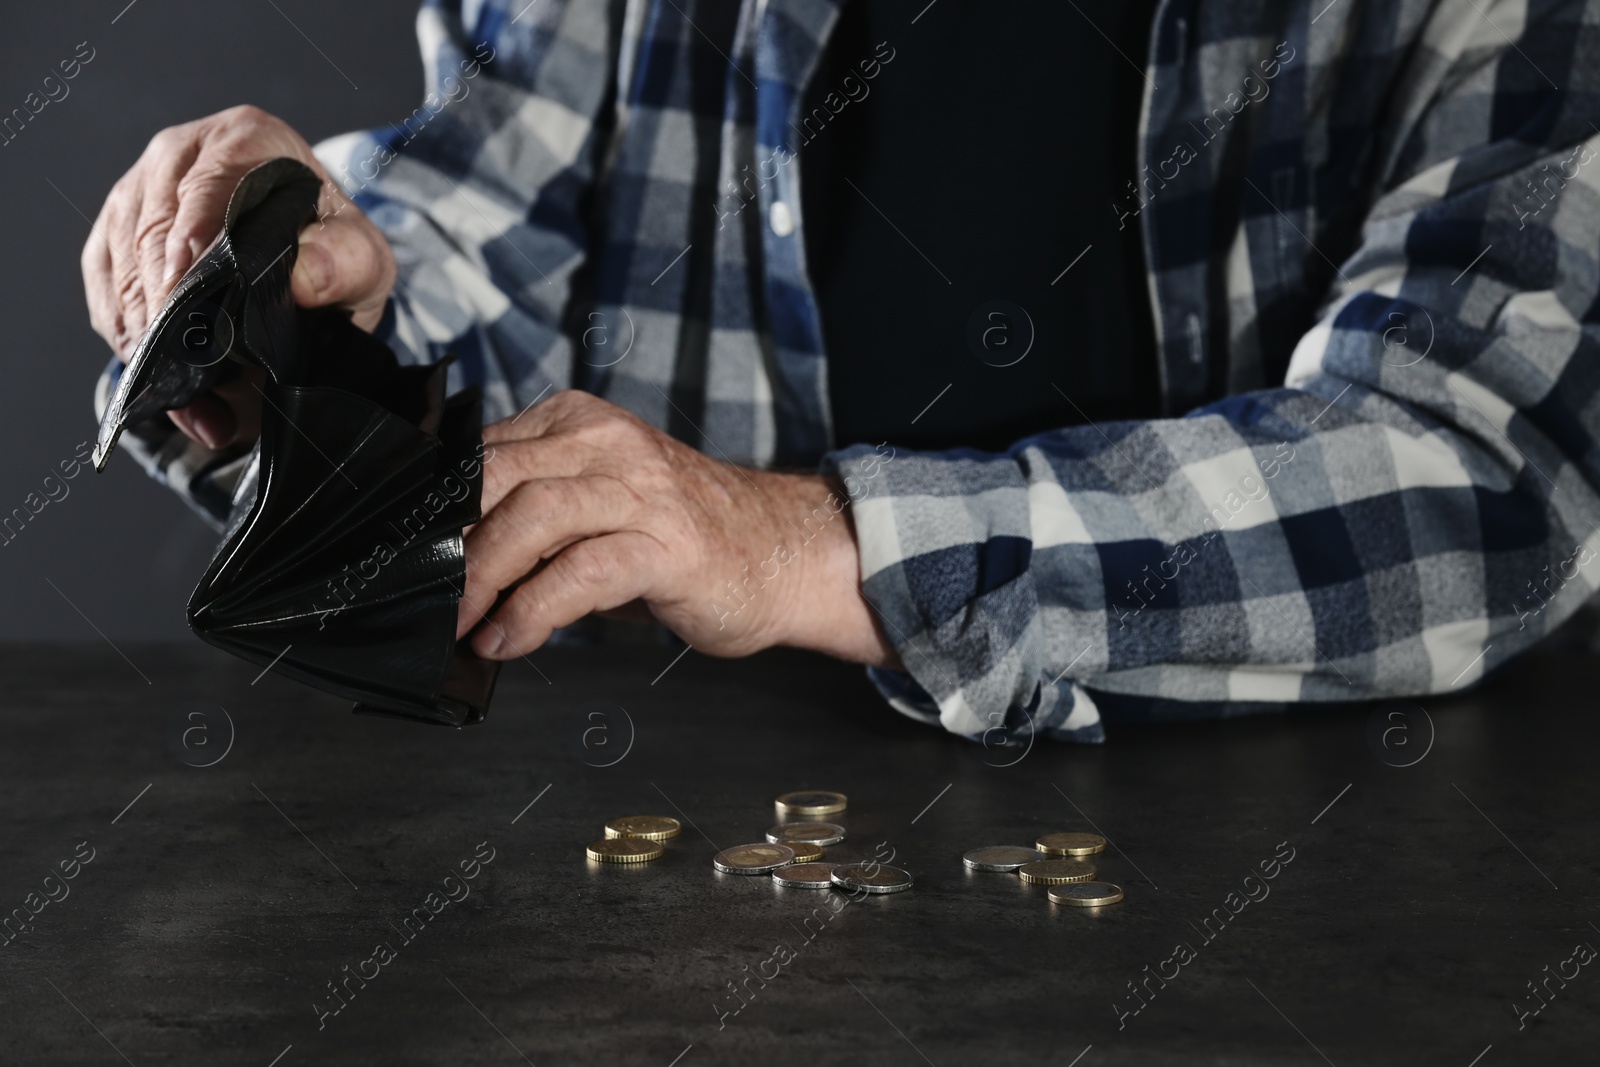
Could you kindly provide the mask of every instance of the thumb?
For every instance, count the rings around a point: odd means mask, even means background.
[[[364,216],[336,216],[308,226],[300,232],[298,253],[292,276],[292,293],[297,304],[306,307],[339,306],[353,310],[355,324],[369,330],[377,323],[396,277],[393,256],[386,239]]]

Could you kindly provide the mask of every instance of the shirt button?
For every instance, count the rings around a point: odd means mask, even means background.
[[[786,202],[780,200],[774,202],[769,209],[769,221],[771,228],[775,235],[781,238],[788,237],[794,232],[795,223],[792,211]]]

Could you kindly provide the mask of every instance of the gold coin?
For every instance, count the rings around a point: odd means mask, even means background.
[[[776,798],[775,805],[778,812],[786,816],[822,816],[840,813],[847,809],[847,797],[842,793],[822,791],[799,791],[784,794]]]
[[[1051,902],[1060,905],[1083,907],[1097,907],[1116,903],[1125,899],[1121,887],[1111,883],[1090,881],[1063,885],[1050,889],[1048,895]]]
[[[1080,832],[1062,832],[1042,835],[1036,841],[1035,845],[1037,849],[1051,855],[1068,856],[1081,856],[1094,854],[1104,851],[1107,846],[1107,840],[1100,835]]]
[[[1095,878],[1098,870],[1094,865],[1080,859],[1062,858],[1038,861],[1022,865],[1017,872],[1022,881],[1032,884],[1057,885],[1089,881]]]
[[[661,841],[674,838],[681,833],[681,823],[675,818],[663,816],[637,815],[610,820],[605,826],[605,837],[610,838],[633,837],[653,841]]]
[[[787,841],[782,842],[795,852],[795,863],[813,863],[824,858],[825,852],[823,847],[810,842],[802,841]]]
[[[606,839],[590,843],[586,848],[587,855],[591,860],[613,863],[635,863],[653,860],[664,854],[664,848],[661,844],[634,837],[619,837]]]

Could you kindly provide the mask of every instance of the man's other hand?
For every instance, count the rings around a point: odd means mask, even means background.
[[[351,309],[355,324],[370,331],[379,321],[396,276],[393,256],[385,237],[337,188],[314,157],[310,145],[287,124],[256,107],[240,106],[156,133],[137,163],[112,187],[80,258],[92,326],[126,362],[172,287],[220,234],[228,200],[239,179],[252,167],[278,157],[292,157],[311,167],[324,181],[318,204],[319,223],[303,229],[292,280],[294,298],[300,306],[339,306]],[[167,414],[186,435],[212,448],[252,442],[259,430],[259,397],[247,377],[201,396],[190,407]]]
[[[651,427],[620,407],[580,391],[565,391],[511,419],[486,426],[482,518],[466,539],[467,578],[457,636],[477,627],[472,646],[483,657],[508,660],[536,648],[555,630],[594,612],[657,619],[700,652],[733,657],[778,644],[808,648],[855,661],[886,665],[897,662],[860,593],[858,556],[844,488],[823,476],[769,473],[715,460]]]

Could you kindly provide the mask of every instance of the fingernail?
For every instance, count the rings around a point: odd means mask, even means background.
[[[499,653],[503,645],[503,640],[500,634],[491,628],[477,636],[474,640],[473,645],[479,656],[486,659],[495,658]]]
[[[210,449],[218,450],[226,443],[206,420],[197,418],[193,420],[191,424],[203,444]]]
[[[194,260],[193,241],[169,240],[165,250],[166,271],[163,281],[164,285],[171,285],[185,273]]]

